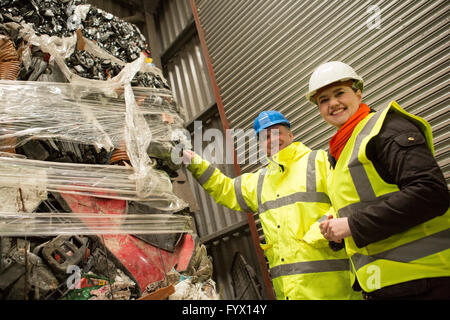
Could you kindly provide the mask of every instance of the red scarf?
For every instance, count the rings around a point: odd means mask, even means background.
[[[362,103],[358,106],[360,107],[336,133],[332,138],[329,143],[330,147],[330,153],[337,161],[340,155],[348,140],[351,136],[356,125],[370,113],[370,108],[366,104]]]

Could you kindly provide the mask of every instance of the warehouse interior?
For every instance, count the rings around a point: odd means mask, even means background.
[[[4,193],[13,199],[11,206],[23,216],[6,217],[8,225],[16,227],[16,234],[3,233],[0,249],[0,299],[38,300],[49,299],[201,299],[250,300],[275,299],[266,262],[259,244],[264,238],[257,215],[235,212],[215,203],[183,166],[175,167],[166,159],[174,142],[168,133],[186,128],[192,137],[197,130],[217,129],[225,136],[228,129],[250,129],[259,111],[276,108],[291,120],[295,138],[312,148],[327,148],[332,131],[304,98],[310,74],[319,63],[332,60],[344,61],[356,66],[370,86],[364,96],[378,110],[395,98],[405,110],[425,118],[432,126],[437,160],[450,186],[450,156],[448,122],[448,34],[445,15],[449,3],[440,0],[427,4],[411,1],[376,1],[381,13],[379,25],[373,25],[371,1],[258,1],[258,5],[251,1],[165,0],[92,0],[58,1],[33,0],[24,10],[20,0],[5,0],[1,10],[2,55],[8,49],[15,58],[0,57],[0,91],[4,101],[12,101],[19,90],[23,96],[17,101],[15,114],[26,112],[37,117],[18,117],[11,122],[12,113],[5,113],[3,124],[21,132],[17,141],[5,136],[1,141],[3,163],[1,177]],[[235,141],[237,156],[245,160],[241,163],[220,162],[215,166],[230,177],[257,170],[262,164],[252,162],[247,142]],[[73,36],[74,54],[64,56],[65,44],[32,38],[30,30],[21,31],[12,24],[32,23],[36,19],[34,35]],[[67,273],[67,266],[76,264],[94,272],[81,278],[89,287],[67,290],[67,281],[77,273]],[[109,234],[99,224],[115,229],[122,213],[127,213],[130,232]],[[65,227],[68,223],[80,223],[78,219],[97,222],[80,236]],[[51,225],[51,237],[38,229],[19,229],[28,218],[32,228],[42,222]],[[98,85],[109,78],[132,85],[122,89]],[[142,136],[151,137],[135,150],[123,148]],[[66,183],[77,182],[85,174],[88,187],[68,188]],[[86,214],[94,212],[114,214],[107,222]],[[132,167],[141,169],[143,178],[127,179]],[[64,213],[65,225],[52,223],[55,213]],[[73,119],[91,117],[96,118],[85,127]],[[214,142],[206,139],[194,147],[201,151]],[[36,176],[41,176],[48,189],[39,190]],[[191,292],[173,289],[181,283],[190,285]],[[115,164],[114,169],[96,170],[98,164]],[[36,222],[30,213],[51,213]],[[145,117],[136,116],[140,107],[149,109]],[[73,111],[78,102],[87,107],[78,113]],[[52,108],[48,113],[39,111],[42,105]],[[126,264],[140,256],[143,263]],[[92,179],[106,181],[100,188]],[[8,203],[4,196],[2,212],[6,211]],[[70,212],[80,214],[76,220],[68,216]],[[105,105],[112,105],[112,112],[104,112]],[[12,85],[3,79],[23,81]],[[145,148],[152,165],[139,148]],[[55,23],[64,16],[64,27]],[[152,188],[144,189],[148,177]],[[44,86],[41,82],[53,82],[54,86]],[[50,124],[57,119],[59,130]],[[79,77],[97,82],[83,82]],[[45,165],[46,161],[62,165]],[[42,18],[49,24],[38,24]],[[37,162],[29,165],[26,158]],[[22,170],[15,175],[12,168]],[[158,214],[165,221],[159,224]],[[3,152],[14,154],[8,158]],[[23,237],[30,230],[37,230]]]

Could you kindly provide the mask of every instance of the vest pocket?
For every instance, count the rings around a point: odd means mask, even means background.
[[[394,139],[395,142],[402,147],[408,147],[416,145],[425,144],[426,142],[425,138],[422,134],[413,132],[409,133],[404,133],[397,136]]]
[[[316,248],[321,248],[328,247],[328,240],[324,238],[320,231],[319,224],[321,223],[317,222],[316,221],[304,235],[303,237],[299,237],[299,234],[297,237],[298,240],[301,240]]]

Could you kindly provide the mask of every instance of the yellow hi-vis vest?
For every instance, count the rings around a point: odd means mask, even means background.
[[[369,292],[388,286],[417,279],[444,276],[450,276],[450,214],[448,209],[445,214],[413,227],[404,232],[399,233],[361,248],[357,247],[352,237],[345,238],[345,247],[352,264],[352,286],[355,280],[355,274],[361,287],[364,291]],[[404,111],[394,100],[385,110],[370,114],[356,126],[352,135],[343,150],[332,174],[329,189],[329,195],[338,217],[348,217],[358,208],[381,201],[399,190],[397,185],[386,183],[378,174],[372,163],[366,156],[366,148],[369,141],[379,133],[388,112],[393,111],[406,117],[420,127],[426,138],[427,144],[434,155],[431,127],[425,120]]]
[[[233,210],[258,213],[264,233],[266,244],[261,244],[269,263],[271,277],[277,299],[362,299],[361,295],[350,288],[350,265],[345,251],[335,252],[330,249],[327,241],[321,234],[318,226],[321,219],[326,219],[327,213],[332,213],[329,199],[326,194],[329,165],[326,153],[322,151],[312,151],[301,143],[294,142],[272,157],[268,166],[253,173],[246,173],[234,179],[229,178],[197,155],[188,167],[193,175],[216,202]]]

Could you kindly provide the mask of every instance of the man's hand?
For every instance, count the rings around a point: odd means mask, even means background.
[[[348,222],[348,218],[335,218],[331,215],[329,215],[326,221],[321,222],[319,226],[320,230],[323,235],[327,240],[332,241],[339,243],[345,238],[351,236],[350,228]]]
[[[195,155],[195,153],[193,151],[185,149],[184,151],[183,149],[183,163],[187,165],[191,164],[193,159]]]

